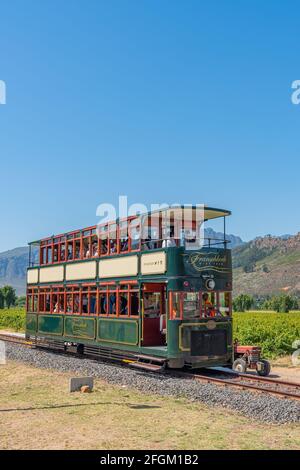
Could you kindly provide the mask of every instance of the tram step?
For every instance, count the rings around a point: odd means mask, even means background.
[[[162,365],[148,363],[138,362],[134,362],[129,365],[135,368],[146,370],[154,372],[158,372],[163,370],[163,369]]]
[[[152,361],[157,363],[159,364],[163,364],[166,360],[165,358],[156,356],[152,356],[140,354],[135,354],[135,357],[142,360]]]

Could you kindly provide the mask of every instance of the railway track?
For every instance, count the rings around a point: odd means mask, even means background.
[[[295,400],[300,400],[300,384],[282,380],[266,377],[256,376],[249,374],[239,374],[232,371],[206,369],[204,374],[202,374],[183,371],[172,371],[168,370],[167,373],[174,376],[178,376],[199,381],[203,383],[210,383],[225,387],[233,387],[237,389],[260,393],[266,393],[278,396],[282,398],[287,398]],[[31,347],[35,347],[34,343],[26,340],[25,337],[11,334],[0,334],[0,340],[8,342],[20,344]]]
[[[31,346],[34,344],[31,342],[26,340],[25,337],[17,335],[9,334],[10,333],[4,334],[1,333],[0,336],[0,341],[22,344],[27,346]]]
[[[226,387],[234,387],[241,390],[246,390],[259,393],[267,393],[286,398],[297,400],[300,400],[300,384],[266,377],[255,376],[250,374],[240,374],[232,372],[220,371],[213,371],[213,374],[210,370],[203,374],[182,372],[180,374],[195,380],[206,383],[210,383]]]

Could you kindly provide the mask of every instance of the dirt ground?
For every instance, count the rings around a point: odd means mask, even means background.
[[[292,365],[290,356],[287,356],[271,361],[272,367],[270,377],[277,378],[293,382],[300,384],[300,367],[296,367]]]
[[[5,365],[0,365],[0,449],[180,449],[300,449],[300,425],[271,425],[254,422],[234,412],[181,399],[145,395],[122,387],[109,385],[101,380],[95,380],[95,390],[91,394],[69,393],[68,384],[71,374],[44,370],[10,361]]]

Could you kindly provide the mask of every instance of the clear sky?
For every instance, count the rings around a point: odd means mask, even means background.
[[[0,105],[1,211],[0,251],[26,244],[30,240],[97,223],[96,206],[103,202],[115,203],[119,194],[128,195],[129,203],[201,203],[232,210],[233,214],[228,224],[228,230],[247,240],[259,235],[299,232],[300,124],[300,107],[291,103],[291,83],[300,78],[299,44],[300,26],[300,5],[298,1],[260,0],[245,1],[155,0],[42,0],[1,0],[0,79],[5,81],[7,89],[7,105]]]

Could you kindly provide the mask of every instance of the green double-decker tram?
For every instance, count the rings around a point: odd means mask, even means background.
[[[195,214],[197,209],[178,206],[103,224],[51,237],[30,243],[30,263],[27,274],[27,297],[26,338],[39,346],[74,351],[91,356],[125,361],[135,367],[158,370],[164,367],[175,368],[190,367],[194,368],[231,365],[233,356],[231,303],[232,281],[231,253],[225,233],[225,218],[231,213],[225,210],[203,207],[203,219],[199,225]],[[224,218],[224,236],[217,239],[199,237],[202,222],[217,218]]]

